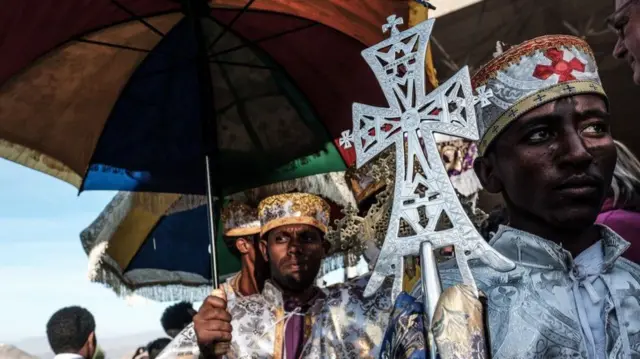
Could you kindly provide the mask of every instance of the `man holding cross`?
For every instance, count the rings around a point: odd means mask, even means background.
[[[608,103],[597,72],[597,67],[591,50],[585,41],[571,36],[543,36],[511,48],[489,62],[472,79],[473,89],[491,90],[490,104],[476,104],[480,140],[479,147],[480,157],[475,161],[474,168],[485,190],[503,195],[509,214],[509,225],[500,227],[490,242],[491,246],[516,264],[516,268],[506,272],[495,271],[477,260],[471,260],[469,264],[478,287],[488,298],[488,327],[492,358],[538,358],[565,357],[588,358],[640,358],[640,267],[619,256],[630,246],[609,228],[594,224],[610,184],[616,160],[616,150],[609,129]],[[383,351],[388,357],[407,358],[419,351],[409,342],[424,329],[418,325],[407,326],[404,318],[416,315],[422,308],[407,302],[407,295],[400,295],[397,320],[388,330]],[[440,267],[442,286],[448,287],[461,282],[460,272],[453,262]],[[418,285],[412,296],[422,298],[422,290]]]

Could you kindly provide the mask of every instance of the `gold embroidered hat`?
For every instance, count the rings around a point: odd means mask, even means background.
[[[528,111],[559,98],[581,94],[595,94],[603,96],[606,101],[606,95],[600,80],[594,55],[588,44],[580,38],[564,35],[549,35],[536,38],[510,48],[490,61],[475,74],[471,81],[476,94],[476,110],[480,139],[478,150],[481,155],[505,128],[513,121]]]
[[[234,237],[258,234],[260,231],[261,226],[255,209],[244,203],[236,201],[232,201],[222,210],[222,218],[224,235]]]
[[[286,193],[265,198],[258,206],[258,214],[261,225],[261,236],[268,232],[268,231],[277,227],[289,224],[306,224],[311,225],[326,233],[328,229],[330,217],[330,208],[327,202],[317,196],[305,193]]]

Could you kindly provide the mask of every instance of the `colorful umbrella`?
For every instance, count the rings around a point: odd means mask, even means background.
[[[81,242],[89,258],[89,279],[106,285],[122,296],[137,294],[153,300],[164,301],[184,300],[199,301],[211,292],[211,279],[206,197],[198,195],[181,195],[150,193],[120,192],[89,227],[80,234]],[[340,208],[357,205],[341,172],[313,176],[270,185],[233,195],[231,199],[255,204],[264,197],[278,193],[301,191],[321,195],[334,205],[332,212],[334,218],[339,218]],[[236,273],[241,266],[219,237],[217,241],[219,278],[224,279]],[[326,259],[321,275],[336,269],[344,262],[338,253]],[[346,246],[336,243],[332,247],[342,250]],[[158,208],[166,208],[158,213]]]
[[[383,37],[380,27],[391,12],[406,16],[407,6],[391,0],[356,2],[347,0],[287,1],[253,0],[215,0],[196,23],[206,38],[212,98],[202,99],[202,72],[197,66],[198,44],[191,6],[201,1],[145,0],[99,0],[93,1],[9,0],[0,16],[0,52],[11,55],[0,58],[1,155],[74,184],[82,190],[103,189],[149,192],[206,194],[204,155],[216,147],[212,184],[230,191],[317,173],[342,170],[351,163],[348,134],[341,135],[351,124],[351,104],[355,101],[385,104],[361,58],[360,51]],[[203,136],[202,115],[209,110],[216,111],[207,136]],[[307,161],[290,163],[303,157]]]
[[[13,55],[0,58],[0,155],[72,183],[82,190],[102,189],[209,195],[209,225],[214,233],[213,196],[296,177],[345,169],[353,160],[350,150],[351,103],[356,102],[384,105],[384,99],[360,56],[361,49],[382,39],[380,27],[390,13],[406,16],[408,3],[385,0],[358,2],[347,0],[281,1],[265,0],[180,0],[97,0],[89,2],[78,0],[8,0],[0,17],[0,52]],[[211,268],[217,268],[214,254]]]

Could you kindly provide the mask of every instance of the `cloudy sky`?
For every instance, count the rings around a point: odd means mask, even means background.
[[[75,187],[56,179],[5,160],[0,159],[0,316],[0,342],[11,343],[27,337],[45,336],[45,325],[51,314],[61,307],[72,305],[80,305],[90,310],[96,318],[99,336],[107,337],[161,330],[159,319],[166,304],[148,302],[131,305],[100,284],[90,283],[87,278],[87,258],[80,244],[79,233],[90,224],[113,196],[114,192],[86,192],[78,197]]]

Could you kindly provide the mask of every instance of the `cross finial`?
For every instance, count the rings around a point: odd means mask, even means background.
[[[402,25],[404,23],[403,18],[399,17],[395,15],[390,15],[387,19],[387,23],[382,26],[382,30],[384,34],[385,33],[390,30],[391,30],[391,36],[393,36],[399,33],[399,31],[397,27],[398,25]]]

